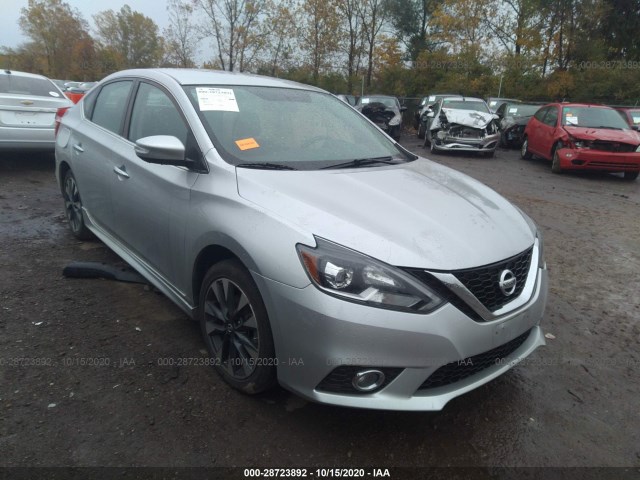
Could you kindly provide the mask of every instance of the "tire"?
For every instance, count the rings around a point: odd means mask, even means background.
[[[634,171],[636,172],[624,172],[624,180],[631,181],[633,181],[637,179],[640,173],[639,171]]]
[[[83,215],[82,202],[76,180],[70,168],[64,175],[62,192],[65,208],[65,214],[72,232],[75,237],[80,240],[91,240],[94,236],[86,226]]]
[[[487,158],[493,158],[495,155],[495,150],[492,150],[488,152],[483,152],[483,156]]]
[[[216,371],[232,387],[251,395],[263,392],[273,387],[276,383],[276,367],[275,352],[270,324],[265,306],[258,289],[249,272],[236,260],[225,260],[211,267],[205,276],[200,291],[198,317],[204,342]]]
[[[529,160],[532,158],[532,155],[528,149],[528,138],[524,136],[523,141],[523,142],[520,149],[521,157],[522,159]]]
[[[556,145],[553,151],[551,170],[552,172],[557,174],[561,174],[563,171],[560,164],[560,160],[559,156],[558,151],[561,147],[560,143],[559,145]]]
[[[425,137],[425,130],[424,126],[422,122],[419,122],[417,135],[419,139],[424,139]]]
[[[437,155],[439,152],[440,151],[436,149],[435,145],[435,141],[432,139],[429,144],[430,146],[430,153],[434,155]]]

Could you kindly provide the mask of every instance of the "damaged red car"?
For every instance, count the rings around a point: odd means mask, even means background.
[[[640,174],[640,134],[630,128],[617,111],[609,107],[597,105],[566,103],[548,104],[539,109],[526,126],[521,152],[522,158],[528,159],[535,155],[552,161],[551,169],[555,174],[568,170],[595,170],[609,172],[622,172],[626,180],[635,180]]]

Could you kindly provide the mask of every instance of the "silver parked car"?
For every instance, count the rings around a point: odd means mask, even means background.
[[[499,376],[545,342],[540,326],[547,297],[547,275],[540,233],[531,219],[495,192],[469,177],[411,154],[380,131],[372,122],[331,94],[309,86],[266,77],[200,70],[151,69],[123,71],[107,77],[62,118],[56,144],[56,171],[72,232],[81,240],[95,234],[200,324],[211,363],[228,384],[250,394],[264,391],[277,383],[309,400],[344,406],[404,410],[441,410],[448,401]]]
[[[55,143],[54,128],[56,116],[59,110],[71,107],[73,103],[65,97],[59,87],[46,77],[29,73],[7,70],[1,70],[0,75],[0,150],[34,150],[53,151]]]
[[[500,135],[497,122],[499,118],[496,114],[492,113],[484,100],[470,97],[445,97],[440,99],[432,106],[428,110],[425,116],[427,122],[424,146],[430,145],[431,153],[442,151],[463,151],[480,153],[486,156],[493,156],[500,140]]]

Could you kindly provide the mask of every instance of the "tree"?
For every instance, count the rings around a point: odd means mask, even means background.
[[[261,23],[263,46],[259,53],[259,72],[273,76],[279,76],[281,71],[287,71],[291,66],[296,48],[295,43],[299,34],[295,15],[297,6],[294,0],[281,0],[277,1],[270,1],[266,9],[265,20]]]
[[[192,21],[192,17],[194,9],[193,5],[182,0],[168,0],[167,9],[169,13],[169,26],[164,30],[166,63],[175,66],[186,68],[191,68],[195,66],[195,56],[198,52],[198,37],[196,27]]]
[[[429,41],[430,25],[431,16],[442,0],[386,0],[385,6],[389,16],[392,25],[399,39],[404,43],[408,56],[412,61],[416,61],[421,51],[426,50],[431,50],[438,45],[436,43]]]
[[[335,5],[332,1],[318,0],[304,0],[301,7],[298,17],[303,19],[301,27],[301,43],[303,50],[310,58],[310,65],[313,83],[318,85],[320,73],[328,67],[332,56],[337,52],[338,48],[340,19]]]
[[[67,76],[70,71],[78,66],[72,66],[78,59],[73,55],[75,43],[90,40],[87,23],[82,17],[78,10],[72,8],[66,3],[61,0],[29,0],[28,6],[21,9],[19,24],[24,34],[32,40],[28,51],[39,51],[45,57],[45,74],[54,78],[61,78]]]
[[[158,27],[152,19],[138,12],[132,10],[128,5],[124,5],[119,12],[109,10],[98,13],[94,17],[98,37],[102,47],[109,51],[109,55],[114,58],[118,69],[133,68],[145,68],[157,66],[161,63],[164,48],[162,40],[158,37]]]
[[[260,20],[267,7],[267,0],[194,0],[201,11],[205,13],[208,21],[203,27],[205,35],[212,37],[217,50],[218,61],[222,69],[231,71],[236,70],[243,71],[253,60],[258,53],[262,44],[262,36],[260,32]]]
[[[367,67],[366,84],[368,88],[371,84],[372,74],[374,66],[374,53],[377,44],[378,36],[386,20],[388,11],[385,7],[384,0],[361,0],[359,4],[359,13],[362,23],[362,27],[363,39],[366,47],[367,59]]]
[[[342,27],[344,30],[344,49],[346,54],[347,60],[346,72],[347,76],[347,90],[350,94],[353,89],[353,79],[358,66],[361,53],[362,35],[362,18],[360,14],[360,5],[364,0],[336,0],[336,6],[337,10],[343,20]]]

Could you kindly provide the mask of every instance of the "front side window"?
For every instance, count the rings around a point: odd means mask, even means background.
[[[184,88],[217,150],[227,162],[234,164],[261,163],[283,164],[298,169],[316,169],[358,159],[385,158],[404,160],[411,158],[354,109],[332,95],[308,90],[274,87],[193,85]]]
[[[133,142],[145,137],[159,135],[167,135],[177,137],[185,146],[187,143],[187,136],[188,128],[175,105],[163,90],[147,83],[141,83],[138,89],[132,111],[128,138]]]
[[[545,108],[541,108],[535,113],[534,118],[539,121],[542,122],[547,112],[551,107],[543,107]]]
[[[125,81],[120,81],[107,84],[101,89],[96,99],[91,118],[92,122],[108,130],[117,134],[121,133],[125,112],[127,108],[127,103],[133,82],[129,80]]]

